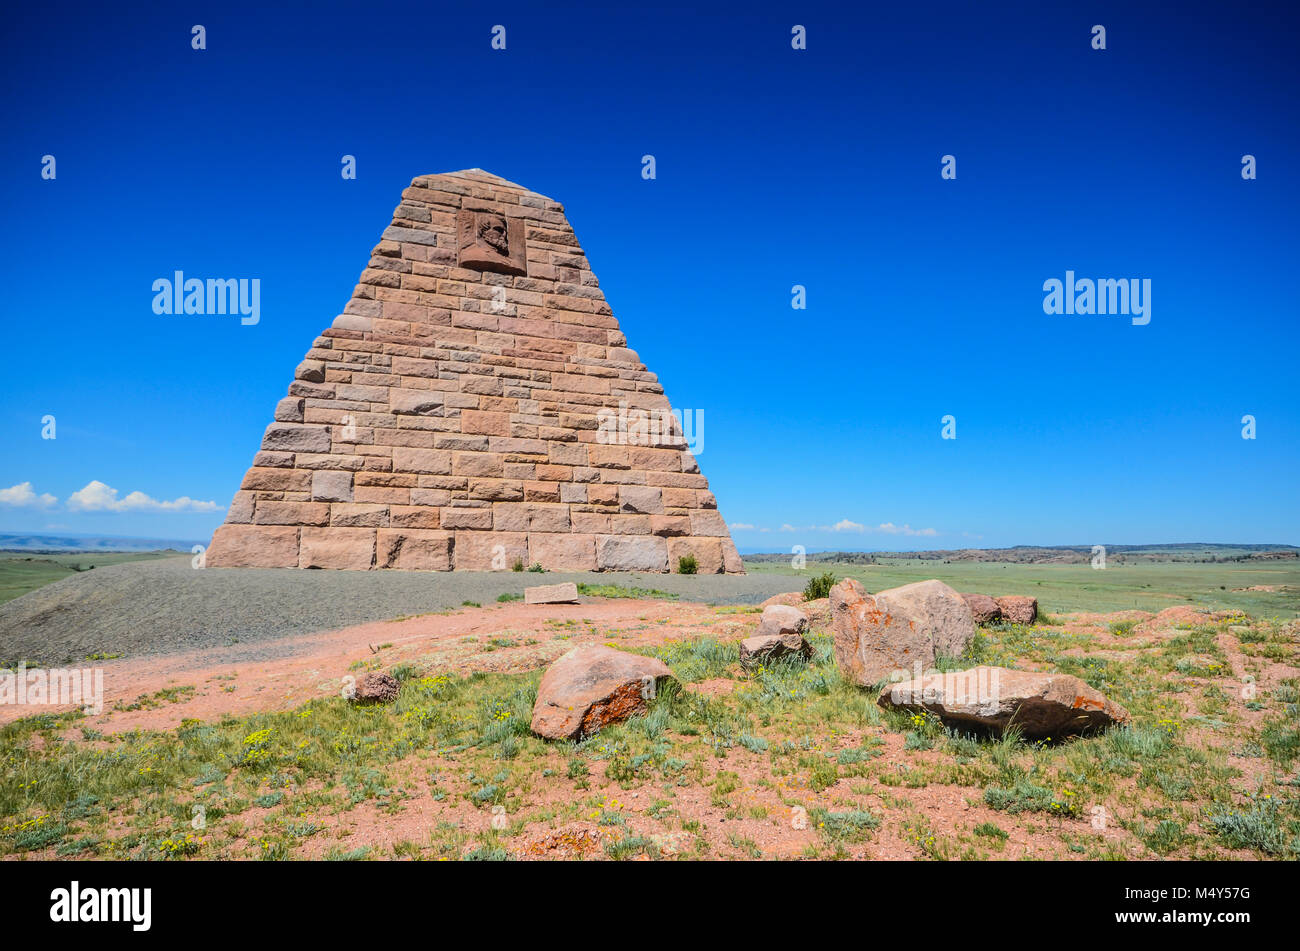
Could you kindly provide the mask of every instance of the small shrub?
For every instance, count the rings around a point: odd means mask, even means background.
[[[497,862],[510,860],[510,855],[506,850],[498,846],[484,845],[467,853],[462,857],[462,861],[488,861]]]
[[[678,564],[678,573],[685,575],[693,575],[697,573],[698,565],[696,557],[692,554],[679,557]]]
[[[362,846],[352,850],[343,850],[336,847],[330,849],[325,856],[325,861],[341,861],[345,862],[364,861],[371,851],[371,846]]]
[[[837,583],[834,573],[828,572],[823,574],[814,576],[808,581],[803,593],[803,601],[813,601],[828,597],[831,589]]]
[[[1250,848],[1269,854],[1280,855],[1289,850],[1283,833],[1277,807],[1273,799],[1262,801],[1255,801],[1245,810],[1229,807],[1218,807],[1207,815],[1208,825],[1227,847],[1236,849]]]
[[[1161,855],[1167,855],[1194,841],[1193,837],[1187,834],[1184,825],[1172,820],[1160,820],[1151,831],[1145,829],[1141,830],[1140,837],[1145,845],[1153,851]]]
[[[529,566],[527,570],[532,573],[544,573],[545,569],[538,561]]]
[[[838,781],[839,777],[837,766],[833,761],[821,760],[813,766],[809,779],[809,785],[814,791],[819,793],[833,785]]]
[[[832,842],[846,841],[851,842],[859,842],[866,838],[867,832],[878,827],[881,820],[872,813],[861,810],[852,810],[844,812],[834,812],[821,809],[812,809],[811,816],[819,833]]]
[[[496,600],[500,603],[510,602],[522,599],[524,595],[510,592],[506,592],[499,595]]]
[[[607,855],[612,859],[618,861],[627,860],[639,854],[644,854],[652,858],[659,854],[659,848],[653,840],[645,836],[635,835],[637,836],[628,836],[607,842],[604,848]]]
[[[1009,835],[1005,830],[991,822],[983,822],[976,826],[973,831],[975,835],[998,840],[1004,841],[1008,839]]]
[[[984,801],[991,808],[1013,814],[1024,812],[1043,812],[1061,816],[1078,816],[1082,811],[1082,804],[1074,791],[1066,790],[1059,795],[1053,794],[1050,790],[1022,779],[1010,788],[991,786],[985,789]]]
[[[523,560],[517,557],[510,567],[513,572],[523,572],[525,569],[525,564]]]

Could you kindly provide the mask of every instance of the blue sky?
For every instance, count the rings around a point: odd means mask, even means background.
[[[316,335],[339,313],[404,187],[414,175],[479,166],[562,201],[625,333],[677,406],[705,413],[703,467],[741,550],[864,549],[1195,541],[1300,543],[1294,485],[1300,449],[1296,380],[1298,189],[1296,15],[1284,5],[931,3],[884,10],[813,4],[750,4],[734,15],[661,4],[590,10],[576,4],[158,5],[134,11],[52,3],[18,15],[2,36],[1,255],[8,360],[0,387],[0,529],[206,539],[220,521],[295,366]],[[260,278],[261,321],[154,315],[151,283],[179,269],[192,276]],[[1078,277],[1151,279],[1151,323],[1135,327],[1126,317],[1044,315],[1044,280]],[[791,50],[791,25],[807,26],[808,50]],[[1241,155],[1257,156],[1258,180],[1241,179]],[[358,179],[340,178],[342,155],[357,156]],[[207,50],[190,49],[194,23],[207,27]],[[641,155],[656,156],[657,180],[641,179]],[[792,285],[807,287],[807,310],[790,308]],[[940,179],[942,155],[956,156],[957,179]],[[493,25],[506,26],[507,49],[490,49]],[[1106,50],[1091,49],[1092,25],[1106,26]],[[57,179],[41,180],[43,155],[55,155]],[[1243,415],[1256,417],[1257,439],[1241,439]],[[941,439],[943,416],[955,416],[957,439]],[[55,416],[57,439],[40,438],[45,415]]]

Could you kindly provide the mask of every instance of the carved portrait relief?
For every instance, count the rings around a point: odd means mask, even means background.
[[[458,265],[467,268],[522,275],[527,274],[523,220],[516,218],[509,218],[493,212],[463,210],[458,213]]]

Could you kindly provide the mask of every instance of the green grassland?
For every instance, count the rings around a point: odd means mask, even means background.
[[[746,672],[738,666],[736,644],[708,633],[728,609],[719,608],[698,637],[642,649],[669,664],[681,686],[668,684],[641,715],[577,743],[544,741],[528,730],[541,672],[457,674],[393,667],[403,689],[392,705],[357,707],[334,695],[285,711],[107,735],[80,714],[34,716],[0,728],[0,855],[174,860],[187,858],[500,859],[533,855],[540,839],[594,833],[598,858],[957,858],[1300,858],[1299,678],[1292,676],[1243,699],[1242,675],[1300,662],[1295,625],[1207,615],[1151,640],[1123,628],[1007,625],[984,628],[959,664],[1041,665],[1074,674],[1127,707],[1134,722],[1095,736],[1054,743],[975,737],[944,729],[932,716],[880,710],[875,696],[840,677],[825,628],[812,631],[814,658]],[[777,851],[798,812],[809,820],[797,851]],[[955,797],[966,805],[940,819],[926,803]],[[402,836],[363,834],[366,823],[403,829]],[[716,693],[685,689],[704,683],[729,685]],[[378,658],[357,668],[382,669]]]
[[[72,574],[129,561],[148,560],[177,555],[173,552],[120,553],[104,552],[60,554],[34,554],[15,552],[0,552],[0,603],[4,603],[45,585],[62,579]]]
[[[810,576],[827,572],[860,580],[869,592],[936,577],[960,591],[998,596],[1019,594],[1038,598],[1041,609],[1051,614],[1079,611],[1107,612],[1134,609],[1156,612],[1178,604],[1218,610],[1241,610],[1258,617],[1294,618],[1300,614],[1300,562],[1286,561],[1250,563],[1111,563],[1104,569],[1093,569],[1089,565],[1019,564],[986,562],[889,559],[885,564],[873,565],[809,562],[804,570],[794,570],[787,564],[746,562],[746,572],[758,574],[785,574],[791,576],[791,590],[802,589]],[[1277,587],[1273,592],[1239,590],[1253,586]]]

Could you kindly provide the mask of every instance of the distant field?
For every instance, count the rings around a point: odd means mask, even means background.
[[[900,561],[879,565],[856,565],[808,562],[808,567],[798,572],[787,565],[745,562],[747,572],[764,575],[783,574],[791,576],[791,589],[802,588],[809,576],[829,571],[838,578],[851,577],[860,580],[869,592],[930,578],[939,578],[959,591],[998,595],[1022,594],[1038,598],[1041,610],[1051,613],[1078,611],[1107,612],[1128,609],[1156,611],[1181,603],[1216,609],[1239,609],[1258,617],[1292,618],[1300,615],[1300,564],[1293,561],[1250,564],[1159,563],[1113,564],[1099,571],[1087,565],[1041,565],[976,562]],[[1266,585],[1275,591],[1234,590]]]
[[[125,562],[176,556],[177,552],[113,553],[35,554],[11,552],[0,552],[0,603],[4,603],[43,586],[78,572]]]
[[[1085,565],[1072,565],[890,559],[887,564],[873,565],[811,562],[799,572],[785,564],[745,561],[747,573],[760,577],[789,576],[789,590],[802,589],[810,576],[830,571],[838,578],[857,577],[870,592],[929,578],[939,578],[959,590],[995,595],[1022,594],[1037,597],[1044,612],[1140,610],[1155,611],[1181,603],[1216,609],[1239,609],[1257,617],[1295,618],[1300,615],[1300,564],[1294,561],[1214,564],[1177,562],[1112,564],[1100,571]],[[133,561],[179,556],[174,552],[136,553],[31,554],[0,551],[0,604],[81,570]],[[1260,586],[1276,589],[1271,591],[1234,590]]]

